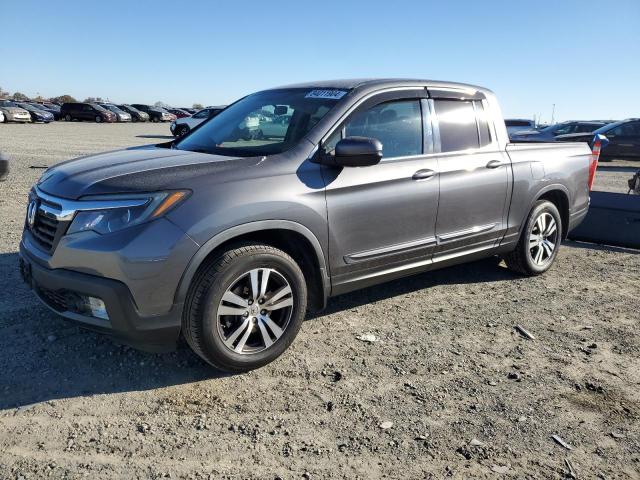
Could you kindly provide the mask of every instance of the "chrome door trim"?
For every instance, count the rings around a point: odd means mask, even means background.
[[[373,258],[380,257],[390,254],[397,253],[415,248],[431,246],[437,244],[437,240],[436,237],[427,237],[429,238],[420,239],[390,246],[373,249],[344,256],[345,263],[355,263],[361,261],[369,260]]]
[[[499,223],[494,223],[478,226],[474,226],[470,228],[458,231],[440,235],[437,235],[437,243],[440,244],[447,241],[460,239],[460,238],[486,232],[491,230],[496,227]]]

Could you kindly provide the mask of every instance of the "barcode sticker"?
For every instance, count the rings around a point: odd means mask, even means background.
[[[305,95],[305,98],[328,99],[333,99],[337,100],[342,98],[347,92],[339,90],[313,90]]]

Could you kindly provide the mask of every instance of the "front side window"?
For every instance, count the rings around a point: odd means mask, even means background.
[[[346,137],[356,136],[374,138],[378,139],[383,145],[383,159],[423,154],[422,114],[419,100],[399,100],[383,103],[355,113],[344,125],[344,133]],[[340,138],[340,131],[333,134],[325,144],[325,149],[328,151],[333,149]]]
[[[246,97],[222,111],[212,119],[187,137],[177,143],[176,149],[232,156],[258,156],[282,153],[295,145],[335,106],[347,92],[341,91],[323,91],[299,88],[263,91]]]
[[[480,145],[479,141],[478,128],[476,121],[476,115],[472,101],[453,100],[445,99],[437,99],[434,101],[435,111],[438,120],[441,146],[441,152],[447,152],[458,151],[476,148]]]

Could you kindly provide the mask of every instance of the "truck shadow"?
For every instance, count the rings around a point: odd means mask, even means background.
[[[196,356],[185,346],[180,346],[177,351],[163,354],[146,353],[115,343],[109,337],[82,329],[75,324],[62,319],[43,307],[21,280],[18,271],[18,254],[0,254],[0,376],[0,410],[27,407],[35,403],[59,399],[133,391],[142,391],[218,378],[226,375],[212,369]],[[330,299],[327,309],[321,313],[307,316],[310,320],[369,303],[444,284],[466,284],[503,281],[518,277],[497,264],[496,259],[488,259],[393,281]],[[584,243],[578,247],[589,248]]]

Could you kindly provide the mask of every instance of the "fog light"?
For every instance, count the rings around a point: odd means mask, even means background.
[[[105,305],[102,299],[94,297],[86,297],[82,296],[83,307],[85,308],[81,309],[87,314],[93,317],[108,320],[109,318]]]

